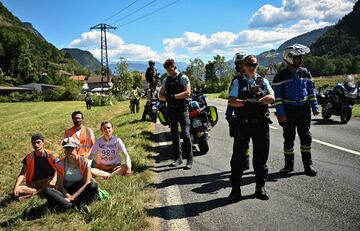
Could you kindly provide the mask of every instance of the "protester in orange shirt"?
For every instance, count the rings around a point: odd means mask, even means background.
[[[84,117],[82,112],[80,111],[74,111],[72,114],[72,118],[74,125],[73,127],[65,130],[65,134],[64,138],[70,137],[74,137],[80,141],[80,145],[78,155],[83,156],[87,158],[95,142],[95,139],[93,131],[89,128],[83,125],[83,121]]]
[[[44,149],[44,137],[40,134],[34,134],[31,138],[31,142],[34,150],[26,155],[22,162],[23,166],[19,175],[16,180],[16,182],[13,191],[14,196],[23,199],[30,198],[32,195],[41,194],[46,186],[53,187],[55,186],[57,178],[55,168],[55,162],[59,160],[54,153],[48,150]],[[24,179],[26,179],[26,185],[21,185]]]

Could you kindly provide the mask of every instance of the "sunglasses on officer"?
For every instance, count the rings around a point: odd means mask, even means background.
[[[249,68],[256,68],[258,65],[258,63],[245,63],[245,66]]]

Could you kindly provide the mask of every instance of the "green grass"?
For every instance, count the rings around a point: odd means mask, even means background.
[[[113,106],[99,107],[93,107],[92,110],[86,111],[84,102],[38,102],[36,103],[0,103],[0,131],[1,139],[0,148],[1,152],[0,173],[0,199],[5,198],[12,190],[16,178],[22,166],[21,161],[27,152],[31,151],[30,137],[33,132],[42,132],[45,137],[46,147],[52,150],[61,151],[61,143],[64,133],[64,129],[72,126],[71,113],[75,110],[81,110],[84,114],[85,125],[93,129],[96,137],[100,137],[99,126],[101,121],[110,119],[114,125],[114,133],[124,141],[132,160],[133,168],[133,175],[129,177],[121,177],[111,178],[107,181],[97,179],[101,188],[106,190],[111,194],[111,199],[106,201],[97,201],[90,205],[90,213],[86,214],[75,210],[70,210],[63,213],[52,213],[43,208],[46,201],[37,197],[32,198],[26,201],[14,202],[5,206],[0,206],[0,229],[17,230],[145,230],[154,229],[156,221],[147,217],[145,208],[155,203],[154,189],[146,186],[153,182],[153,175],[147,168],[152,161],[148,157],[152,143],[151,138],[151,131],[153,127],[150,122],[138,122],[143,112],[135,115],[129,114],[128,102],[122,102]],[[33,208],[37,215],[37,219],[31,220],[25,219],[22,215],[26,208]]]
[[[353,107],[352,115],[355,117],[360,117],[360,104],[355,104]]]
[[[220,93],[207,93],[205,94],[208,98],[213,99],[219,98]]]
[[[345,75],[340,75],[336,76],[332,76],[318,77],[314,78],[315,85],[317,89],[320,87],[332,87],[336,86],[336,84],[340,82],[341,84],[344,80]],[[360,82],[360,74],[356,74],[358,75],[353,75],[355,79],[356,82]]]

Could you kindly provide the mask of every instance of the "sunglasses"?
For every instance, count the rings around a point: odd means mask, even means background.
[[[256,68],[258,65],[258,63],[245,63],[245,66],[248,67]]]

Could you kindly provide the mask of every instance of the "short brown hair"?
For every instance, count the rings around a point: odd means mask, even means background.
[[[83,120],[84,118],[83,113],[80,111],[74,111],[72,114],[72,119],[76,116],[74,115],[81,114]]]
[[[100,126],[100,131],[102,131],[102,128],[104,125],[109,123],[111,126],[112,128],[113,126],[113,124],[109,121],[103,121]]]
[[[254,58],[257,60],[257,57],[254,55],[249,55],[244,58],[244,63],[248,63],[246,62]]]
[[[171,58],[168,59],[164,62],[163,67],[166,69],[173,66],[176,66],[175,60],[173,59],[169,59]]]

